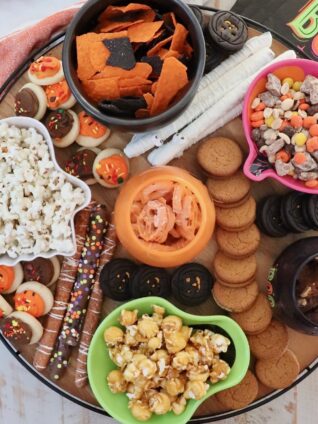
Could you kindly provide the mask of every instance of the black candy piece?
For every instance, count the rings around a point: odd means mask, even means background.
[[[110,52],[110,55],[106,62],[110,66],[119,67],[123,69],[128,70],[132,69],[135,65],[136,61],[133,49],[128,37],[119,37],[121,38],[107,39],[103,40],[103,42],[106,47]]]
[[[107,112],[122,115],[128,116],[129,115],[133,116],[138,109],[148,107],[144,97],[121,97],[123,98],[112,100],[104,100],[99,103],[99,107],[103,110]]]
[[[318,230],[318,195],[309,195],[306,200],[307,200],[303,209],[305,220],[307,216],[309,219],[309,224],[310,228],[314,230]]]
[[[144,62],[149,64],[152,68],[152,72],[149,77],[149,78],[154,79],[156,79],[160,76],[163,64],[163,62],[160,57],[155,55],[150,57],[144,56],[141,58],[141,62]]]
[[[209,270],[201,264],[195,263],[188,263],[176,269],[171,279],[172,293],[176,300],[185,305],[190,306],[198,305],[203,302],[211,296],[211,292],[213,281],[213,277]]]
[[[230,52],[234,52],[240,50],[243,46],[247,39],[247,26],[242,18],[234,13],[229,11],[219,11],[214,14],[210,19],[208,27],[211,37],[216,44],[221,48],[225,50]]]
[[[305,205],[306,194],[297,192],[292,192],[282,197],[281,202],[281,215],[285,225],[290,230],[295,233],[299,233],[304,232],[309,230],[310,228],[304,218],[303,209]]]
[[[288,233],[281,216],[281,196],[268,196],[261,201],[257,206],[257,219],[256,217],[257,224],[261,231],[271,237],[285,237]]]
[[[131,292],[133,298],[138,298],[150,296],[157,296],[165,298],[169,296],[171,292],[171,287],[170,276],[165,269],[142,265],[134,276],[131,282]]]
[[[122,259],[118,258],[110,261],[103,267],[100,277],[100,284],[104,295],[114,300],[121,301],[127,300],[131,298],[130,285],[132,279],[137,271],[138,267],[135,263],[127,259]]]

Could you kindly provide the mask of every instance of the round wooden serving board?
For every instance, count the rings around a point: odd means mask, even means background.
[[[275,239],[262,235],[261,244],[257,254],[258,268],[257,279],[261,289],[265,286],[268,271],[275,259],[283,249],[298,238],[312,236],[313,232],[300,235],[293,235],[280,239]],[[59,388],[61,393],[91,408],[97,406],[97,402],[88,385],[83,389],[77,389],[74,383],[75,355],[73,355],[71,362],[66,373],[59,382],[49,384],[54,388]],[[298,357],[302,372],[318,358],[318,337],[308,336],[289,329],[290,339],[290,347]],[[219,405],[216,399],[212,397],[205,402],[197,411],[194,422],[203,421],[209,422],[229,416],[229,414],[223,414],[224,409]],[[28,80],[24,73],[12,86],[0,104],[0,119],[14,115],[14,99],[17,92]],[[196,161],[197,145],[186,151],[182,157],[170,163],[170,165],[185,168],[198,178],[204,181],[205,178]],[[221,129],[216,134],[235,139],[239,142],[245,153],[247,149],[241,119],[237,118]],[[253,183],[253,194],[257,200],[271,193],[281,193],[286,191],[283,186],[273,180],[267,180],[260,183]],[[92,187],[93,198],[106,205],[111,212],[119,190],[106,189],[97,184]],[[208,315],[224,313],[215,303],[212,297],[199,307],[184,307],[173,300],[176,305],[193,314]],[[122,149],[130,139],[132,135],[128,133],[113,132],[111,136],[101,147],[117,147]],[[214,237],[205,249],[195,260],[204,265],[212,271],[212,263],[216,248]],[[62,167],[79,146],[74,144],[67,149],[56,149],[56,156],[59,163]],[[150,167],[145,157],[141,156],[130,161],[131,167],[131,174],[135,174]],[[32,367],[32,363],[35,346],[23,347],[20,352],[16,352],[24,362]],[[119,303],[105,298],[103,309],[103,317],[117,307]],[[272,48],[277,55],[286,50],[285,46],[279,42],[274,40]],[[61,44],[46,53],[61,58],[62,46]],[[260,386],[259,399],[269,394],[272,391],[264,386]],[[116,257],[126,257],[130,256],[118,245],[116,252]],[[260,33],[254,29],[249,29],[249,36],[254,36]],[[48,375],[45,371],[43,377],[47,379]],[[247,410],[243,409],[238,414]],[[78,106],[74,110],[79,111]]]

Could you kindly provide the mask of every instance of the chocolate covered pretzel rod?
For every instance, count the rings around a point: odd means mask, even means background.
[[[86,309],[95,275],[98,268],[100,254],[102,249],[105,232],[106,218],[106,208],[102,205],[97,205],[90,216],[89,229],[87,233],[79,265],[76,279],[65,316],[62,329],[55,350],[54,354],[50,361],[51,374],[51,378],[57,380],[61,377],[68,363],[71,352],[70,347],[77,345],[86,311]]]
[[[33,363],[34,366],[37,370],[42,371],[46,368],[48,364],[59,333],[61,328],[76,276],[79,262],[84,244],[90,215],[95,204],[95,202],[91,202],[88,206],[79,212],[75,217],[76,251],[72,257],[65,257],[62,266],[60,276],[57,282],[54,303],[51,311],[48,315],[43,335],[40,341],[34,356]]]
[[[112,258],[115,250],[117,241],[115,227],[113,223],[113,214],[112,219],[108,227],[105,237],[103,250],[101,251],[99,266],[97,271],[93,288],[87,311],[81,336],[76,366],[75,377],[75,385],[80,388],[85,386],[88,378],[87,373],[87,359],[88,351],[92,338],[100,319],[103,301],[103,295],[99,281],[100,274],[105,264],[109,262]]]

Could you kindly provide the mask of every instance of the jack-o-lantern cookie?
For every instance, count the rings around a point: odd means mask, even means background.
[[[32,63],[29,68],[28,73],[28,77],[31,82],[38,85],[44,86],[57,83],[64,78],[64,74],[62,64],[60,60],[54,57],[48,56],[42,56]]]
[[[80,125],[80,129],[79,134],[76,141],[80,146],[87,147],[96,147],[105,141],[106,141],[110,134],[110,130],[105,126],[101,124],[82,110],[78,115]]]
[[[99,184],[108,188],[116,188],[123,184],[127,180],[129,173],[129,164],[128,160],[121,150],[112,148],[103,150],[99,153],[94,162],[93,169],[93,173],[95,178]]]
[[[47,107],[52,110],[55,110],[60,108],[64,109],[68,109],[74,106],[76,102],[75,98],[71,92],[69,87],[66,81],[63,80],[57,83],[49,85],[45,88]]]
[[[14,344],[19,345],[23,345],[34,344],[38,342],[41,338],[43,333],[43,328],[40,322],[34,317],[28,313],[19,311],[14,311],[2,321],[0,327],[2,334],[6,339]]]
[[[23,272],[22,267],[19,263],[13,267],[2,265],[0,265],[0,293],[3,294],[9,294],[14,292],[22,282],[23,280]]]
[[[26,312],[30,314],[35,317],[39,317],[47,314],[51,309],[53,305],[54,300],[53,296],[51,292],[47,287],[40,283],[34,281],[30,281],[20,285],[16,292],[14,297],[15,307],[16,310]]]

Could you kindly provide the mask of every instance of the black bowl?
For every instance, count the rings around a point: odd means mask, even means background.
[[[128,0],[124,2],[119,0],[89,0],[80,10],[75,16],[71,22],[66,32],[63,49],[63,67],[66,79],[74,96],[85,111],[103,124],[125,131],[138,132],[156,129],[163,126],[176,119],[186,108],[193,98],[196,92],[204,70],[205,62],[205,44],[202,30],[198,21],[191,9],[181,0],[138,0],[139,3],[150,4],[151,7],[159,9],[161,13],[170,12],[174,12],[179,22],[183,24],[189,32],[190,41],[194,50],[193,56],[188,66],[188,73],[190,82],[181,98],[177,99],[166,111],[158,115],[152,117],[141,119],[126,118],[109,115],[100,111],[95,103],[90,100],[86,95],[77,76],[76,70],[77,66],[76,54],[75,37],[92,30],[96,24],[98,16],[108,5],[119,4],[129,4]]]
[[[318,335],[318,323],[315,323],[308,319],[299,308],[297,304],[296,293],[296,284],[301,271],[311,261],[318,256],[318,237],[309,237],[297,241],[289,245],[280,255],[271,269],[269,273],[267,291],[278,316],[282,320],[289,326],[303,333],[314,335]]]

